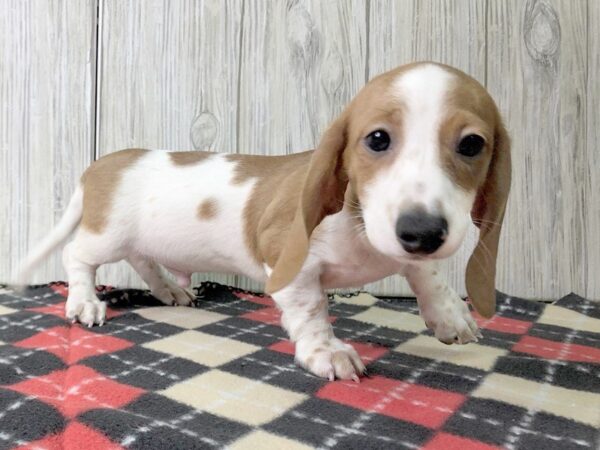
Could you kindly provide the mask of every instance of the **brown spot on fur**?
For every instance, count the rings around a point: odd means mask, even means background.
[[[172,163],[177,166],[184,166],[196,164],[206,160],[215,154],[211,152],[197,151],[186,151],[184,152],[169,152],[169,156]]]
[[[197,217],[201,220],[209,220],[213,218],[217,215],[218,209],[216,200],[213,198],[208,198],[200,203],[197,209]]]
[[[253,191],[244,209],[244,226],[246,243],[256,261],[260,263],[266,262],[270,267],[274,267],[295,214],[302,184],[313,151],[309,151],[290,155],[280,156],[264,156],[231,154],[226,156],[227,160],[236,164],[234,171],[233,183],[240,184],[253,180],[257,180]]]
[[[140,158],[148,152],[148,150],[138,149],[128,149],[109,154],[92,163],[82,176],[81,181],[83,188],[83,208],[81,224],[88,231],[98,234],[104,230],[112,205],[114,195],[121,180],[122,174]]]

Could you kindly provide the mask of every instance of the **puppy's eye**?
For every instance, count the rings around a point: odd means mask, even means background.
[[[382,130],[377,130],[370,133],[365,139],[366,144],[372,151],[379,152],[385,151],[389,148],[391,140],[389,135],[386,131]]]
[[[480,153],[483,149],[485,143],[484,139],[480,136],[475,134],[464,136],[458,145],[457,152],[462,155],[469,157],[473,157]]]

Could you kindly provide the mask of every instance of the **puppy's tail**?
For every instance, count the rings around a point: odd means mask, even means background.
[[[30,281],[32,272],[53,250],[66,240],[80,222],[82,216],[83,206],[83,189],[79,184],[69,202],[69,203],[63,216],[58,223],[43,240],[33,249],[29,253],[19,266],[14,277],[12,284],[18,287],[22,287]]]

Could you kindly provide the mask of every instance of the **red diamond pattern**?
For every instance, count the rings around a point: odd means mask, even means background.
[[[500,450],[500,448],[477,441],[462,437],[446,433],[439,433],[430,441],[426,445],[422,447],[422,450]]]
[[[330,400],[364,410],[386,415],[399,419],[415,423],[431,428],[438,428],[460,407],[465,400],[465,396],[460,394],[436,389],[379,376],[363,379],[360,384],[347,381],[332,382],[326,385],[317,393],[317,397]]]
[[[78,422],[71,422],[61,433],[49,436],[37,441],[32,442],[13,450],[88,450],[92,449],[113,450],[119,450],[124,448],[109,440],[102,434]]]
[[[56,407],[68,418],[72,418],[83,412],[95,408],[118,408],[132,401],[145,391],[136,387],[122,384],[109,379],[88,367],[80,365],[70,366],[67,370],[56,371],[48,375],[27,380],[7,387],[7,388],[24,394],[33,396]]]
[[[77,362],[84,358],[91,356],[119,351],[132,346],[134,344],[126,340],[110,336],[89,332],[79,325],[71,326],[59,326],[42,331],[33,336],[13,344],[19,347],[45,350],[56,355],[69,365]]]
[[[532,322],[509,318],[496,315],[489,319],[485,319],[474,311],[473,310],[472,314],[480,328],[512,334],[525,334],[532,325]]]
[[[234,292],[234,295],[239,298],[245,300],[258,304],[270,307],[274,307],[275,305],[274,301],[271,297],[267,296],[261,296],[255,295],[248,293],[241,292],[237,291],[239,292]]]
[[[268,347],[271,350],[286,354],[293,355],[295,354],[295,344],[288,340],[283,340],[278,342],[277,342]]]
[[[278,308],[274,307],[269,307],[247,313],[242,315],[241,317],[251,320],[261,322],[272,325],[280,325],[281,312]]]
[[[281,311],[276,307],[269,307],[247,313],[240,316],[240,317],[251,320],[265,323],[267,324],[280,326]],[[329,322],[332,323],[338,318],[334,316],[329,316]]]
[[[43,307],[30,308],[29,311],[41,312],[41,313],[54,315],[59,317],[65,319],[65,302],[59,303]],[[122,312],[107,307],[106,312],[106,316],[107,320],[122,314]]]
[[[358,353],[364,363],[368,364],[388,353],[390,350],[384,347],[375,345],[346,340],[346,342],[352,345]],[[268,347],[271,350],[292,355],[295,355],[295,344],[288,340],[282,340]]]
[[[523,336],[512,348],[513,351],[535,355],[543,358],[577,362],[600,363],[600,349],[587,346],[562,342],[557,342],[532,336]]]

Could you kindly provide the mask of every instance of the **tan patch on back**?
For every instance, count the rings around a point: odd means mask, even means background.
[[[309,164],[312,151],[282,156],[267,156],[231,154],[226,156],[227,160],[236,163],[234,174],[233,183],[241,184],[251,180],[256,180],[256,184],[248,202],[244,209],[244,226],[246,243],[256,261],[260,263],[266,262],[270,267],[274,266],[285,241],[285,237],[294,217],[305,174]]]
[[[128,149],[106,155],[91,164],[81,177],[83,188],[83,209],[81,225],[90,232],[98,234],[104,230],[112,207],[113,198],[124,172],[140,158],[148,152],[148,150],[138,149]]]
[[[197,217],[201,220],[209,220],[213,218],[217,215],[218,209],[217,202],[215,198],[209,198],[202,201],[199,205],[197,209]]]
[[[196,164],[205,160],[215,154],[211,152],[197,151],[186,151],[184,152],[168,152],[169,156],[172,163],[177,166],[184,166]]]

